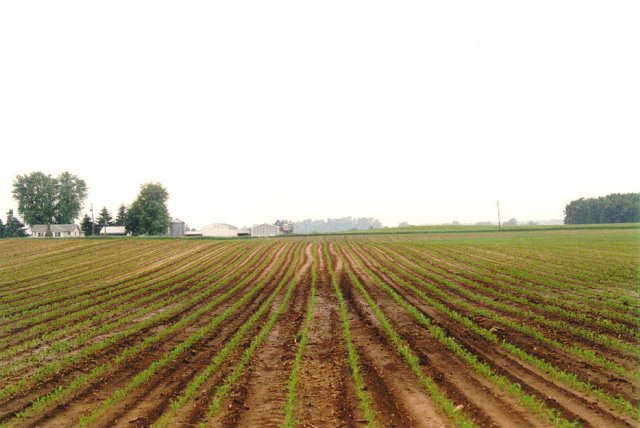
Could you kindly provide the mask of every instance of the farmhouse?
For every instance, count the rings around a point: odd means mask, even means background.
[[[206,226],[202,229],[202,236],[215,237],[238,237],[238,228],[232,225],[223,223],[214,223]]]
[[[250,232],[251,237],[265,237],[276,236],[280,234],[280,227],[270,224],[262,224],[255,226],[251,227]]]
[[[79,225],[73,224],[57,224],[45,225],[39,224],[41,225],[33,225],[31,228],[31,237],[38,238],[42,238],[46,237],[47,233],[47,228],[50,227],[51,237],[57,238],[66,237],[81,237],[85,235],[81,230]]]

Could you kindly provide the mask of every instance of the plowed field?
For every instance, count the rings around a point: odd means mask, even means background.
[[[640,248],[637,228],[489,233],[444,233],[237,240],[108,239],[30,240],[0,240],[0,425],[5,426],[240,426],[245,427],[284,426],[328,427],[337,426],[577,426],[594,427],[639,426],[639,400],[638,257]]]

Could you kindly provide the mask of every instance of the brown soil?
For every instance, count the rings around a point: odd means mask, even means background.
[[[107,400],[139,374],[185,343],[185,339],[230,307],[261,280],[266,280],[265,285],[232,315],[123,398],[105,410],[94,425],[106,427],[149,427],[171,410],[171,404],[208,365],[258,309],[273,293],[274,299],[213,375],[203,382],[189,402],[172,415],[170,426],[195,426],[204,421],[208,426],[279,427],[284,422],[287,386],[311,294],[312,260],[317,260],[316,298],[307,344],[302,357],[297,387],[294,417],[298,427],[352,427],[367,426],[350,368],[339,303],[328,268],[331,263],[346,303],[347,318],[366,393],[371,399],[371,408],[380,427],[451,427],[455,425],[397,348],[373,306],[378,307],[403,344],[418,358],[420,373],[432,380],[444,397],[454,405],[457,413],[481,427],[531,427],[554,425],[546,417],[533,414],[524,405],[452,353],[374,280],[376,275],[408,303],[430,319],[496,373],[508,379],[564,417],[588,427],[637,425],[637,421],[566,385],[470,331],[392,279],[381,266],[402,277],[415,261],[407,257],[408,267],[398,268],[383,248],[349,244],[348,239],[332,238],[271,240],[226,259],[212,254],[231,254],[238,243],[181,242],[176,251],[164,256],[147,245],[139,247],[149,258],[138,265],[140,277],[150,278],[152,285],[163,279],[175,279],[176,292],[186,291],[221,268],[219,259],[236,265],[222,277],[193,289],[193,294],[213,289],[222,278],[234,279],[208,297],[168,319],[155,323],[92,356],[26,387],[21,391],[0,399],[0,423],[9,426],[77,427],[82,416],[102,407]],[[68,386],[75,378],[114,359],[120,352],[169,327],[205,305],[246,278],[249,282],[226,300],[185,327],[69,395],[26,419],[13,418],[43,395]],[[531,353],[637,404],[637,391],[632,383],[613,377],[605,369],[590,367],[528,337],[502,329],[495,334]],[[253,339],[282,302],[291,279],[296,281],[290,302],[251,359],[245,371],[231,387],[216,415],[206,415],[217,389],[224,384]],[[61,259],[78,251],[78,244],[70,241],[69,247],[46,242],[47,256],[27,251],[24,264]],[[38,287],[47,281],[40,271],[30,278],[24,271],[16,281],[20,291],[35,296],[47,294]],[[77,286],[78,301],[110,292],[106,282]],[[133,271],[125,271],[107,283],[115,290],[136,290],[127,279],[136,277]],[[34,351],[45,353],[57,341],[50,341],[0,362],[0,367],[22,359]],[[87,329],[107,325],[119,316],[116,304],[104,308],[110,315]],[[291,278],[274,294],[299,249],[301,256]],[[74,290],[73,281],[81,282],[85,265],[69,276],[65,292]],[[122,327],[129,327],[169,309],[165,306]],[[27,335],[16,340],[7,335],[0,337],[5,345],[27,341]],[[15,261],[0,267],[0,271],[17,271],[21,264]],[[447,265],[454,281],[454,270],[465,268],[455,259]],[[58,310],[64,299],[50,299],[51,311]],[[89,248],[108,252],[111,245],[92,244]],[[39,363],[34,362],[18,375],[33,373]],[[192,277],[177,279],[179,274],[195,268]],[[490,320],[475,319],[480,326],[492,328]],[[365,292],[361,291],[347,273],[352,271]],[[563,336],[544,329],[544,333],[560,341]],[[0,379],[0,389],[18,379]],[[454,305],[433,294],[433,298],[455,309]],[[108,335],[92,337],[86,344],[95,343]],[[11,247],[6,252],[19,255],[19,249]],[[276,268],[278,256],[284,255],[284,262]],[[268,261],[264,270],[256,270],[262,261]],[[90,319],[94,314],[85,314],[76,320]],[[163,248],[172,246],[161,240]],[[365,293],[376,303],[372,306]]]

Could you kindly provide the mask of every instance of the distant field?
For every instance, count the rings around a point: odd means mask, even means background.
[[[148,239],[0,240],[0,425],[5,426],[338,426],[609,426],[639,426],[639,283],[640,229],[634,226],[584,228],[540,227],[498,232],[487,229],[403,229],[401,234],[371,234],[232,240]]]

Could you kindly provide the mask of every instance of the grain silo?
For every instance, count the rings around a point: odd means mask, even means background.
[[[185,222],[179,219],[175,219],[171,222],[170,227],[170,236],[175,237],[184,237],[185,235]]]

